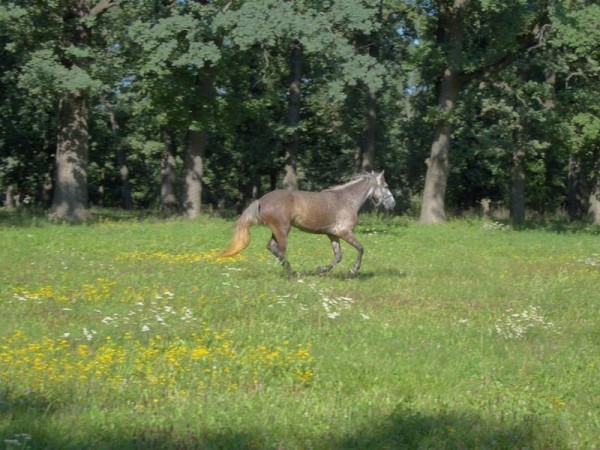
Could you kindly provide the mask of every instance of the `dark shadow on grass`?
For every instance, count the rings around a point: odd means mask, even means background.
[[[0,228],[5,227],[34,227],[49,222],[43,211],[35,209],[24,208],[20,209],[9,210],[5,208],[0,208]]]
[[[135,432],[125,431],[121,433],[115,432],[109,432],[101,429],[96,431],[80,430],[76,438],[58,434],[49,427],[40,429],[26,441],[20,437],[20,433],[10,435],[15,440],[23,440],[23,445],[16,445],[10,448],[26,448],[30,450],[44,449],[99,450],[232,450],[236,449],[253,450],[261,450],[267,448],[273,448],[263,438],[255,434],[231,430],[214,433],[208,431],[197,433],[191,430],[176,431],[172,428],[159,428]]]
[[[70,225],[75,226],[86,224],[93,224],[107,222],[159,221],[179,216],[172,214],[167,214],[152,210],[127,210],[115,208],[94,208],[92,211],[92,219],[86,223],[78,222],[64,222]],[[34,207],[12,209],[0,208],[0,228],[5,227],[12,227],[23,228],[44,226],[50,224],[63,223],[59,221],[49,219],[45,211],[40,208]]]
[[[357,430],[351,435],[340,438],[333,436],[323,448],[346,450],[355,449],[500,449],[527,448],[565,448],[561,430],[557,425],[532,417],[516,422],[510,420],[494,422],[487,421],[472,413],[444,412],[437,415],[426,415],[401,405],[388,417]]]
[[[81,449],[110,450],[197,450],[238,449],[257,450],[268,448],[267,433],[252,430],[248,431],[225,427],[218,430],[200,430],[191,423],[185,428],[175,428],[168,419],[166,425],[156,425],[141,423],[132,416],[132,423],[116,422],[116,426],[105,427],[100,423],[84,429],[75,427],[70,434],[54,428],[56,424],[51,416],[64,413],[72,415],[73,411],[67,412],[75,405],[58,404],[43,397],[31,395],[12,398],[7,391],[0,391],[0,449],[4,443],[13,448],[26,448],[30,450],[45,449],[67,449],[77,450]]]
[[[333,428],[324,435],[311,434],[305,427],[289,425],[289,434],[282,435],[282,430],[277,427],[258,429],[251,423],[236,424],[236,418],[231,417],[231,424],[222,423],[217,429],[198,426],[192,416],[186,419],[187,425],[181,423],[181,419],[164,417],[159,423],[148,423],[137,420],[133,411],[129,423],[122,416],[120,421],[108,426],[102,422],[89,424],[87,429],[74,428],[71,434],[57,431],[51,416],[71,407],[66,405],[58,406],[44,398],[22,397],[10,399],[5,391],[0,396],[0,417],[4,426],[0,427],[0,437],[11,440],[21,439],[24,432],[31,436],[23,447],[31,450],[44,449],[151,450],[173,449],[186,450],[221,450],[238,449],[255,450],[271,448],[294,449],[312,448],[322,450],[435,449],[512,449],[521,448],[558,449],[567,448],[565,433],[558,422],[532,413],[518,419],[511,415],[493,419],[484,418],[473,412],[442,410],[433,414],[422,413],[411,406],[410,401],[402,401],[388,417],[370,417],[364,414],[351,433],[345,434]]]
[[[528,448],[533,449],[561,449],[567,447],[560,428],[533,418],[514,423],[509,420],[494,422],[486,421],[473,414],[448,412],[430,416],[409,410],[401,410],[382,420],[371,419],[352,433],[344,436],[333,429],[325,435],[310,435],[308,431],[298,432],[291,426],[290,435],[282,436],[281,431],[272,431],[268,429],[252,430],[252,424],[244,424],[240,427],[198,431],[195,427],[175,428],[171,425],[153,426],[149,424],[140,429],[127,429],[126,425],[119,426],[117,430],[96,429],[80,431],[75,439],[57,434],[50,426],[39,429],[28,444],[28,449],[56,449],[67,448],[75,450],[93,448],[97,450],[219,450],[306,449],[324,450],[445,449],[483,449],[496,450]]]
[[[328,272],[323,273],[319,273],[316,269],[312,270],[294,270],[294,274],[291,280],[303,279],[304,278],[317,278],[341,280],[368,280],[376,277],[395,278],[406,278],[408,273],[395,268],[388,268],[376,271],[372,270],[361,270],[356,274],[352,274],[350,271],[340,267],[341,268],[335,268]],[[245,278],[260,278],[265,275],[264,272],[252,274],[248,270],[245,274]],[[279,268],[275,273],[283,278],[287,278],[286,272]]]
[[[529,225],[528,228],[534,230],[539,229],[558,234],[584,234],[597,236],[600,235],[600,226],[586,223],[576,222],[578,223],[558,222],[550,222],[550,223],[538,225],[534,224]]]
[[[337,267],[328,272],[319,273],[316,268],[311,270],[295,270],[291,281],[307,278],[317,278],[341,280],[366,280],[379,277],[382,278],[392,278],[399,279],[408,277],[407,272],[391,267],[378,270],[361,269],[357,274],[353,274],[345,268],[341,267]],[[288,278],[286,273],[280,266],[268,266],[269,272],[261,270],[246,269],[242,275],[244,279],[261,279],[265,277],[275,276],[284,279]]]
[[[317,274],[315,271],[306,273],[305,276],[316,276],[325,278],[329,278],[341,280],[365,280],[377,277],[392,278],[407,278],[407,273],[395,268],[386,268],[378,271],[370,270],[360,270],[357,274],[353,274],[346,270],[341,269],[337,270],[333,270],[330,272],[322,274]]]
[[[520,224],[513,224],[511,221],[507,220],[498,222],[517,231],[544,231],[557,234],[573,234],[600,235],[600,226],[581,221],[573,222],[569,222],[561,220],[529,220]]]
[[[204,432],[195,432],[190,428],[182,432],[177,432],[172,428],[162,428],[157,430],[141,432],[134,435],[130,444],[123,449],[150,450],[161,450],[165,449],[186,450],[194,450],[198,449],[217,450],[236,449],[259,450],[267,447],[266,443],[254,433],[242,432],[233,429],[212,433],[208,431]]]
[[[14,397],[10,395],[8,390],[5,389],[0,392],[0,416],[11,415],[16,414],[29,413],[38,415],[43,413],[46,414],[55,412],[59,410],[61,406],[56,402],[50,400],[43,396],[33,394],[27,395],[21,395]]]

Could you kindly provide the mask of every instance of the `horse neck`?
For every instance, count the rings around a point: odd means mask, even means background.
[[[360,179],[355,182],[351,182],[345,187],[342,190],[346,192],[348,201],[352,204],[357,212],[365,202],[373,193],[374,187],[372,184],[370,179],[365,177]]]

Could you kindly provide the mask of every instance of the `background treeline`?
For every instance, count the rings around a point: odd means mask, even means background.
[[[412,212],[424,222],[444,222],[448,210],[479,208],[482,204],[505,208],[516,223],[525,220],[525,210],[547,213],[565,209],[572,220],[589,218],[600,224],[600,4],[591,0],[295,0],[121,0],[0,0],[0,188],[6,207],[38,203],[59,219],[86,220],[90,205],[130,208],[153,208],[194,217],[207,208],[242,208],[250,199],[276,187],[318,190],[362,170],[386,169],[386,178],[398,195],[399,210]]]

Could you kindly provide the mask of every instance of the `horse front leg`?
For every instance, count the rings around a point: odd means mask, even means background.
[[[293,272],[290,264],[285,257],[285,253],[287,244],[286,240],[280,238],[280,242],[278,242],[274,234],[273,234],[270,240],[267,245],[267,247],[278,259],[281,263],[286,273],[289,280],[293,277]]]
[[[341,261],[342,257],[340,243],[338,237],[332,235],[328,235],[329,239],[330,239],[332,248],[334,253],[334,259],[331,264],[320,267],[317,270],[317,274],[325,273],[331,270]]]
[[[361,266],[362,258],[364,251],[363,247],[351,231],[347,231],[339,236],[356,249],[358,253],[357,258],[354,265],[350,270],[351,275],[356,275],[359,270]]]

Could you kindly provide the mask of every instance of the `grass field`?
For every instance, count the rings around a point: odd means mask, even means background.
[[[423,226],[405,219],[364,218],[356,233],[366,250],[360,274],[352,279],[347,275],[356,255],[352,248],[343,244],[344,261],[327,276],[314,276],[314,269],[333,258],[327,237],[292,232],[287,256],[298,276],[289,282],[265,246],[269,236],[265,228],[252,228],[252,244],[239,258],[218,262],[213,255],[229,243],[232,221],[204,218],[193,222],[178,220],[104,220],[92,225],[69,226],[16,218],[4,213],[0,217],[0,444],[8,449],[448,449],[459,448],[506,449],[599,449],[600,423],[600,237],[597,229],[567,229],[549,226],[517,231],[498,223],[477,220],[451,222],[442,226]]]

